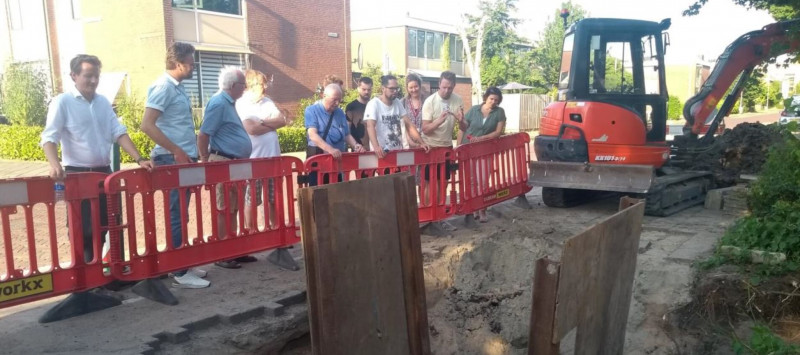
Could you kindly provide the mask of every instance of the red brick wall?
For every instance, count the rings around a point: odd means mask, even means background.
[[[472,86],[470,82],[462,82],[461,80],[457,80],[457,83],[454,92],[461,97],[464,103],[464,108],[465,112],[474,104],[478,103],[472,103],[471,90]]]
[[[172,0],[163,0],[164,14],[164,22],[165,26],[164,30],[165,34],[165,49],[167,49],[173,44],[174,40],[173,28],[172,7]]]
[[[332,73],[343,79],[346,86],[350,86],[349,0],[276,0],[268,2],[264,0],[245,1],[247,8],[247,22],[252,68],[273,75],[274,81],[269,94],[281,108],[285,108],[294,113],[300,99],[312,96],[318,84],[322,84],[324,76]],[[330,37],[328,33],[337,33],[338,37]]]

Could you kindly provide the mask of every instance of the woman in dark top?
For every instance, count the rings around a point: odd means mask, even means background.
[[[489,87],[483,95],[483,103],[472,106],[466,114],[463,120],[459,124],[459,129],[465,133],[461,135],[460,144],[464,144],[493,139],[501,136],[505,127],[506,118],[504,110],[498,106],[502,101],[502,92],[496,87]],[[493,165],[492,157],[488,156],[478,161],[472,167],[473,175],[473,180],[472,193],[478,195],[482,194],[488,186],[488,177],[490,176]],[[474,216],[482,223],[487,222],[486,208],[477,212]]]

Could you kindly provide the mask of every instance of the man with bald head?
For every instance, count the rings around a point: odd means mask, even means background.
[[[319,154],[330,154],[338,160],[341,156],[342,152],[346,151],[346,144],[353,148],[354,152],[363,152],[364,148],[354,140],[350,132],[345,113],[339,108],[343,95],[341,87],[337,84],[329,84],[324,89],[322,100],[306,108],[305,113],[305,127],[307,131],[308,141],[307,158]],[[310,186],[317,185],[317,175],[313,172],[310,176]]]

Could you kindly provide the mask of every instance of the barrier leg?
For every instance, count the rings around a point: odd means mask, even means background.
[[[175,305],[179,303],[177,299],[159,279],[153,278],[140,281],[132,288],[132,292],[145,298],[167,305]]]
[[[464,224],[466,228],[471,228],[473,229],[478,227],[478,226],[474,217],[472,213],[471,213],[464,216]]]
[[[520,195],[515,199],[514,204],[518,207],[525,209],[532,209],[532,207],[527,199],[525,195]]]
[[[279,267],[287,270],[296,271],[300,269],[299,265],[296,262],[286,248],[278,248],[268,255],[267,260],[275,265]]]
[[[72,294],[68,297],[49,310],[38,319],[39,323],[47,323],[61,320],[93,312],[120,305],[123,303],[119,300],[111,296],[85,291]]]

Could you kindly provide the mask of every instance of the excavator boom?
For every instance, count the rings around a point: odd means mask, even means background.
[[[714,69],[698,93],[686,101],[683,113],[688,125],[694,135],[700,134],[709,117],[714,113],[715,117],[711,124],[718,123],[720,119],[728,114],[743,85],[738,85],[730,94],[730,104],[725,105],[717,112],[717,105],[739,75],[743,73],[740,84],[749,76],[753,68],[775,57],[798,49],[800,43],[797,39],[790,36],[790,32],[797,32],[800,23],[800,19],[772,23],[759,30],[748,32],[729,44],[719,57]]]

